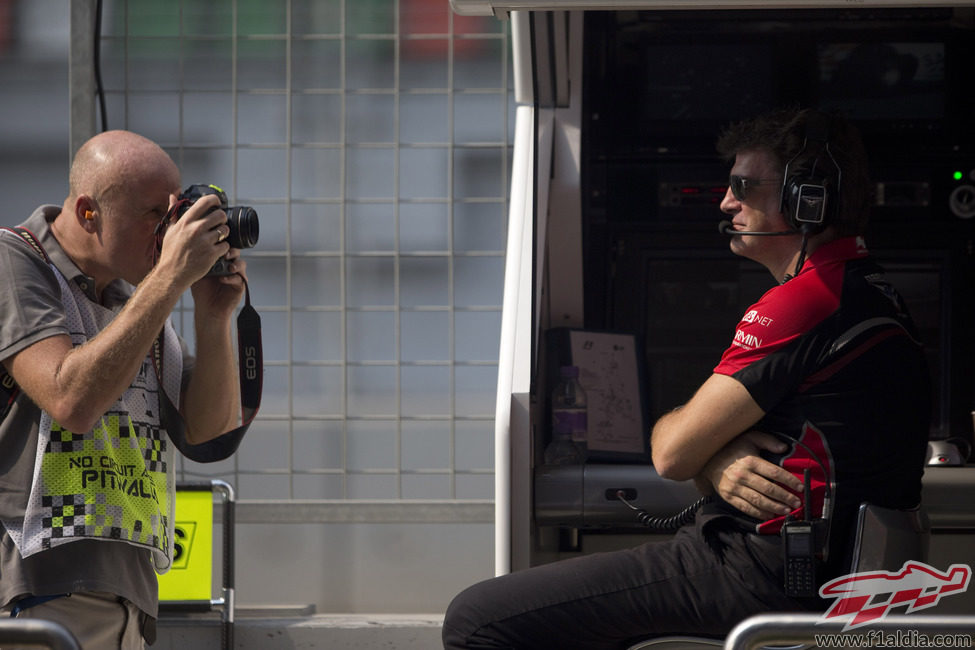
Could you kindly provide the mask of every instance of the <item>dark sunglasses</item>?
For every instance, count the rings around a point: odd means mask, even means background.
[[[729,183],[733,196],[739,201],[744,201],[747,194],[747,190],[765,184],[780,183],[782,178],[751,178],[733,174],[729,176]]]

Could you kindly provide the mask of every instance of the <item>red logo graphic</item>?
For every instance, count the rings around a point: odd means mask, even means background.
[[[906,614],[937,605],[942,597],[962,593],[967,590],[971,576],[971,566],[964,564],[952,564],[945,573],[918,561],[907,561],[899,572],[875,571],[852,574],[837,578],[823,585],[818,592],[822,598],[836,598],[837,600],[823,616],[824,620],[843,617],[850,617],[842,631],[868,624],[873,621],[884,618],[892,608],[906,605]]]

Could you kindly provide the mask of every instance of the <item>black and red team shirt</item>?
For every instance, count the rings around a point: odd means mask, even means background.
[[[744,314],[726,351],[714,371],[739,380],[766,414],[754,429],[774,434],[791,446],[785,454],[769,458],[801,479],[808,468],[812,487],[812,515],[819,518],[827,493],[832,503],[831,547],[847,537],[859,503],[866,501],[885,507],[906,508],[919,504],[930,413],[930,377],[915,327],[897,291],[886,281],[884,272],[869,255],[862,237],[837,239],[817,248],[794,278],[770,290]],[[778,534],[785,517],[762,522],[747,516],[722,501],[715,510],[733,516],[739,523],[760,534]]]

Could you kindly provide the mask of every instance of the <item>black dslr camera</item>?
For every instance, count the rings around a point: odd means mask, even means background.
[[[227,197],[224,191],[215,185],[209,184],[196,184],[188,186],[179,196],[178,200],[173,209],[171,219],[165,219],[166,223],[177,220],[200,198],[207,195],[214,194],[220,198],[220,208],[226,212],[229,234],[226,240],[232,248],[243,249],[255,246],[258,240],[259,232],[259,225],[257,212],[250,206],[229,206]],[[213,276],[233,275],[229,270],[229,262],[221,257],[206,275]]]

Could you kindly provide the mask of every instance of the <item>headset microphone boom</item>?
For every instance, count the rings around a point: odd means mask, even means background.
[[[774,231],[741,231],[735,230],[731,221],[727,220],[722,220],[718,225],[719,232],[726,235],[739,235],[762,236],[773,236],[796,235],[801,233],[796,230]]]

